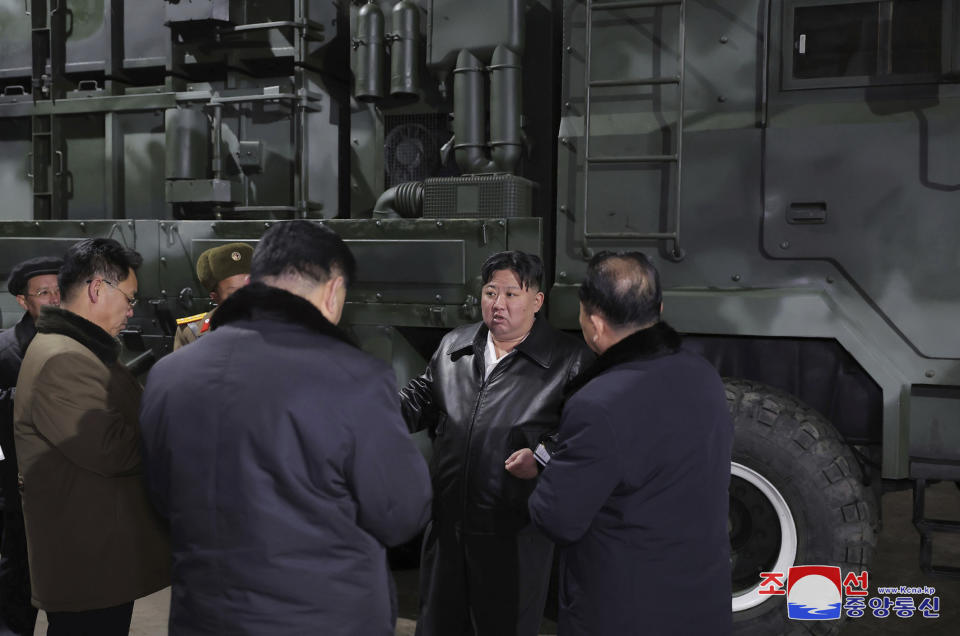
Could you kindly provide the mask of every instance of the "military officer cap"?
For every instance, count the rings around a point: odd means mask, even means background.
[[[63,263],[62,259],[55,257],[37,257],[22,262],[16,265],[11,272],[7,283],[7,287],[10,294],[17,295],[24,294],[27,288],[27,284],[30,278],[40,275],[53,274],[57,274]]]
[[[250,273],[253,249],[250,245],[240,242],[234,242],[206,250],[199,257],[197,263],[197,273],[200,283],[209,291],[213,291],[219,282],[231,276]]]

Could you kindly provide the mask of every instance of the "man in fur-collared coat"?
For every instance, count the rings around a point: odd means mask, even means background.
[[[157,507],[170,521],[174,560],[170,624],[171,634],[393,636],[396,617],[385,547],[406,542],[428,522],[431,492],[426,464],[402,423],[394,373],[387,365],[358,349],[337,326],[355,267],[349,248],[333,231],[313,222],[297,220],[273,225],[261,238],[253,257],[250,284],[235,292],[213,315],[211,334],[157,362],[148,380],[141,414],[147,481]]]
[[[727,512],[733,429],[720,376],[703,358],[680,349],[680,336],[660,320],[661,294],[657,272],[641,253],[602,253],[592,259],[580,291],[583,338],[600,357],[573,382],[563,414],[557,445],[528,504],[533,522],[560,545],[560,634],[564,636],[625,636],[642,633],[682,636],[725,636],[732,631],[731,584]]]
[[[128,634],[134,600],[165,587],[169,583],[170,549],[162,523],[149,503],[142,479],[137,417],[141,393],[140,384],[118,360],[120,345],[116,337],[133,314],[138,284],[135,269],[142,263],[139,255],[111,239],[89,239],[69,248],[59,275],[61,307],[44,307],[37,322],[37,334],[26,351],[19,375],[14,410],[15,439],[20,468],[33,604],[46,611],[51,634],[95,634],[102,636]]]

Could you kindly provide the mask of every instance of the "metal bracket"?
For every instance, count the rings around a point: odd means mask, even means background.
[[[960,534],[960,521],[954,520],[928,519],[924,517],[925,509],[925,492],[928,480],[921,478],[915,480],[913,491],[913,522],[921,537],[920,551],[919,558],[921,570],[926,573],[930,573],[955,578],[960,578],[960,567],[955,566],[937,565],[932,564],[933,533],[949,533]]]
[[[442,327],[445,323],[446,313],[446,308],[443,306],[429,306],[426,310],[426,323]]]
[[[260,141],[240,141],[236,158],[238,166],[247,174],[261,172],[263,159],[263,143]]]
[[[194,291],[192,287],[185,287],[177,294],[177,299],[181,306],[188,311],[193,309],[194,301]]]
[[[166,241],[168,248],[176,244],[179,231],[178,226],[174,223],[160,223],[159,228],[162,233],[166,236]]]
[[[474,322],[480,318],[479,299],[472,295],[467,295],[464,302],[461,306],[461,313],[463,317]]]
[[[100,91],[97,80],[80,80],[77,85],[76,89],[78,92],[83,91]]]

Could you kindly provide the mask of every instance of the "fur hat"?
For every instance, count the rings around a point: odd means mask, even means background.
[[[199,257],[197,263],[197,273],[200,283],[209,291],[213,291],[219,282],[231,276],[250,273],[253,249],[248,243],[234,242],[206,250]]]

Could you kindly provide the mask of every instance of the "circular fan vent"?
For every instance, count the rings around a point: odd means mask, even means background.
[[[416,123],[406,123],[394,127],[387,135],[385,142],[385,167],[388,187],[409,181],[418,181],[434,175],[439,166],[440,160],[437,139],[427,126]]]

